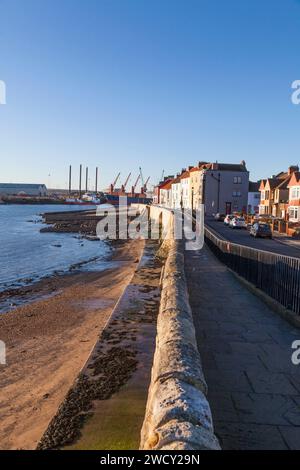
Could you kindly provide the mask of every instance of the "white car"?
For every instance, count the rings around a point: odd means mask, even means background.
[[[233,229],[237,228],[240,229],[246,229],[247,227],[247,225],[245,219],[242,217],[233,217],[230,222],[229,226]]]
[[[224,224],[227,226],[229,226],[231,221],[234,217],[234,215],[226,215],[225,219],[224,220]]]

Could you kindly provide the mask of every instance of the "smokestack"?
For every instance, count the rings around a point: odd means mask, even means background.
[[[71,195],[72,183],[71,184],[72,176],[72,167],[70,164],[69,169],[69,196]]]
[[[79,198],[81,198],[81,193],[82,177],[82,164],[80,164],[80,168],[79,179]]]
[[[95,183],[95,193],[97,193],[98,185],[98,167],[96,167]]]
[[[88,192],[88,167],[86,167],[86,192]]]

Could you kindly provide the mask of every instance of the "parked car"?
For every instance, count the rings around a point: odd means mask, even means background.
[[[226,215],[225,219],[224,220],[224,224],[228,226],[229,226],[230,222],[234,217],[234,215]]]
[[[216,221],[224,222],[226,216],[225,214],[217,213],[214,218],[215,218]]]
[[[246,229],[247,227],[245,219],[242,217],[233,217],[230,222],[229,225],[230,228],[235,229]]]
[[[272,239],[272,233],[270,225],[266,223],[254,223],[250,229],[250,235],[256,238],[260,237],[263,238],[267,238]]]

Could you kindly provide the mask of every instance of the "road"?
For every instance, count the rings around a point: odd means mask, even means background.
[[[292,363],[292,342],[300,338],[300,330],[290,325],[253,294],[248,291],[206,247],[199,251],[185,251],[185,267],[191,306],[193,313],[198,346],[208,387],[208,399],[212,410],[215,432],[224,450],[292,449],[300,450],[300,366]]]
[[[212,219],[207,219],[205,222],[208,228],[212,228],[216,232],[224,239],[238,244],[256,248],[261,250],[273,252],[279,254],[300,258],[300,240],[299,243],[299,248],[293,244],[289,245],[288,242],[279,240],[279,237],[272,240],[266,239],[256,239],[250,236],[249,232],[246,230],[236,229],[232,229],[226,226],[221,222],[217,222]],[[295,244],[298,242],[292,242]]]

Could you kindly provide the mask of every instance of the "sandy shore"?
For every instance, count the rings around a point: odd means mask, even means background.
[[[115,305],[135,270],[144,245],[143,241],[135,242],[129,241],[117,248],[113,258],[117,262],[116,267],[100,273],[85,273],[67,276],[61,280],[61,288],[55,293],[54,280],[50,281],[52,297],[30,303],[9,312],[0,315],[0,339],[5,341],[7,349],[7,366],[0,366],[0,409],[1,413],[0,430],[0,449],[34,449],[60,404],[88,357],[93,346],[104,327]]]

